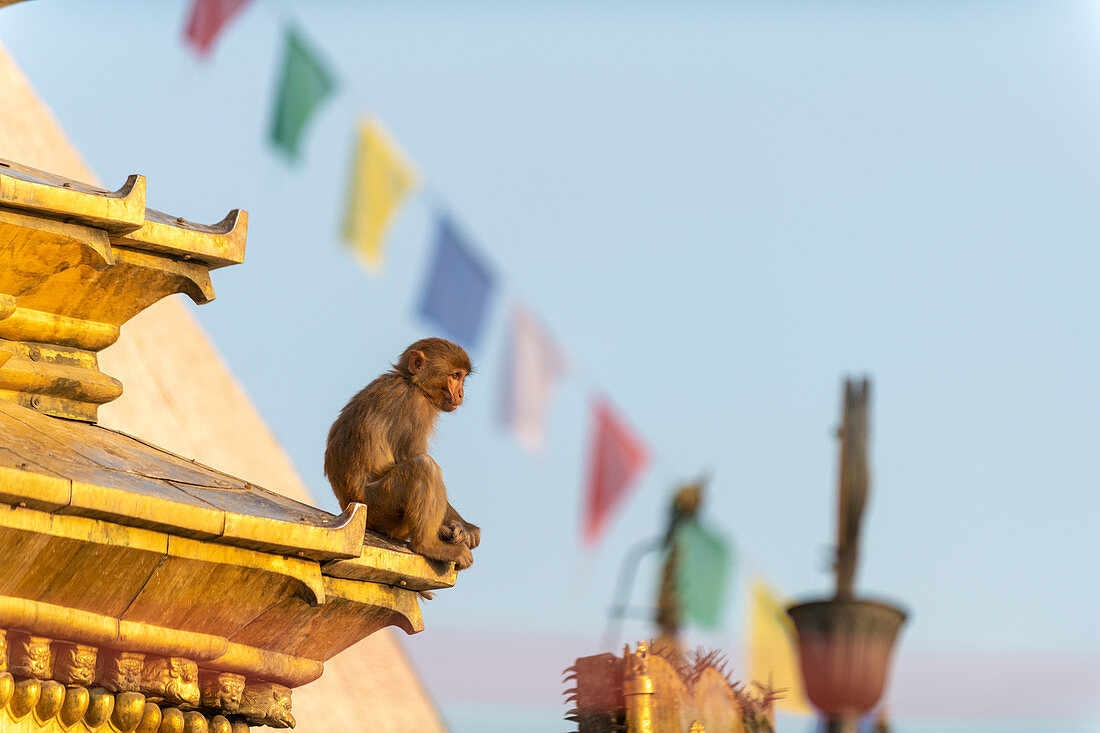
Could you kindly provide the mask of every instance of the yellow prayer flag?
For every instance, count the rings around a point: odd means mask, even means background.
[[[416,184],[416,172],[386,132],[378,120],[372,117],[358,123],[358,137],[344,221],[344,237],[370,269],[378,268],[382,260],[382,242],[389,220],[404,198]]]
[[[749,679],[779,689],[785,689],[782,699],[776,701],[776,708],[792,714],[812,715],[813,711],[805,696],[797,652],[797,633],[792,622],[785,612],[786,604],[774,594],[765,582],[758,578],[752,582],[749,635],[747,646]]]

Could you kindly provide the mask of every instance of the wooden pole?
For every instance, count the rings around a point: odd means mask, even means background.
[[[870,395],[870,384],[867,379],[846,381],[842,425],[839,431],[840,443],[838,515],[836,572],[836,598],[850,600],[853,596],[854,579],[857,562],[860,524],[869,491],[868,445],[868,419]]]

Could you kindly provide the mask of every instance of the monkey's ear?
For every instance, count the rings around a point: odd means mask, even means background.
[[[426,356],[422,351],[414,350],[410,352],[408,360],[408,368],[411,374],[416,374],[423,370],[426,363]]]

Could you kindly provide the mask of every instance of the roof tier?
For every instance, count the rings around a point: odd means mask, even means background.
[[[13,559],[0,567],[0,722],[33,713],[40,724],[55,718],[65,731],[78,718],[90,729],[230,731],[251,724],[291,727],[290,689],[318,678],[327,659],[387,625],[412,633],[422,629],[418,592],[454,585],[454,566],[425,559],[401,544],[365,530],[367,506],[353,503],[338,517],[122,433],[93,424],[98,406],[121,395],[121,382],[99,372],[97,352],[118,340],[120,325],[151,304],[171,293],[186,293],[199,304],[214,298],[208,271],[243,259],[247,213],[234,211],[216,225],[198,225],[145,207],[145,178],[133,176],[113,192],[0,159],[0,556]]]
[[[182,705],[201,693],[200,678],[241,680],[243,685],[276,685],[273,699],[321,676],[324,661],[381,628],[394,625],[411,634],[423,629],[416,591],[453,586],[454,566],[429,560],[384,537],[364,531],[366,506],[357,503],[337,517],[106,428],[44,416],[15,404],[0,402],[0,505],[0,556],[19,559],[0,566],[0,629],[25,632],[46,646],[45,656],[78,646],[89,648],[98,683],[109,687],[121,652],[139,658],[142,670],[132,691],[145,691],[171,663],[193,670],[193,686],[177,695]],[[278,723],[262,716],[255,722]]]
[[[97,407],[122,395],[121,382],[99,372],[96,353],[118,339],[120,325],[168,294],[185,293],[200,305],[215,298],[209,271],[243,261],[248,213],[235,209],[216,225],[201,225],[145,207],[146,180],[134,174],[116,191],[110,191],[0,159],[0,303],[0,397],[53,416],[95,421]]]

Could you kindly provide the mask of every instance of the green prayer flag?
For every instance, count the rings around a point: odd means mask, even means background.
[[[704,526],[697,519],[684,519],[677,529],[674,541],[678,548],[677,588],[683,618],[709,628],[718,628],[721,624],[723,603],[732,567],[731,553],[727,543],[720,535]]]
[[[276,100],[271,131],[271,141],[291,159],[297,158],[299,141],[305,127],[317,106],[331,93],[335,85],[333,76],[306,44],[295,28],[289,26],[286,31],[286,47],[281,82]]]

